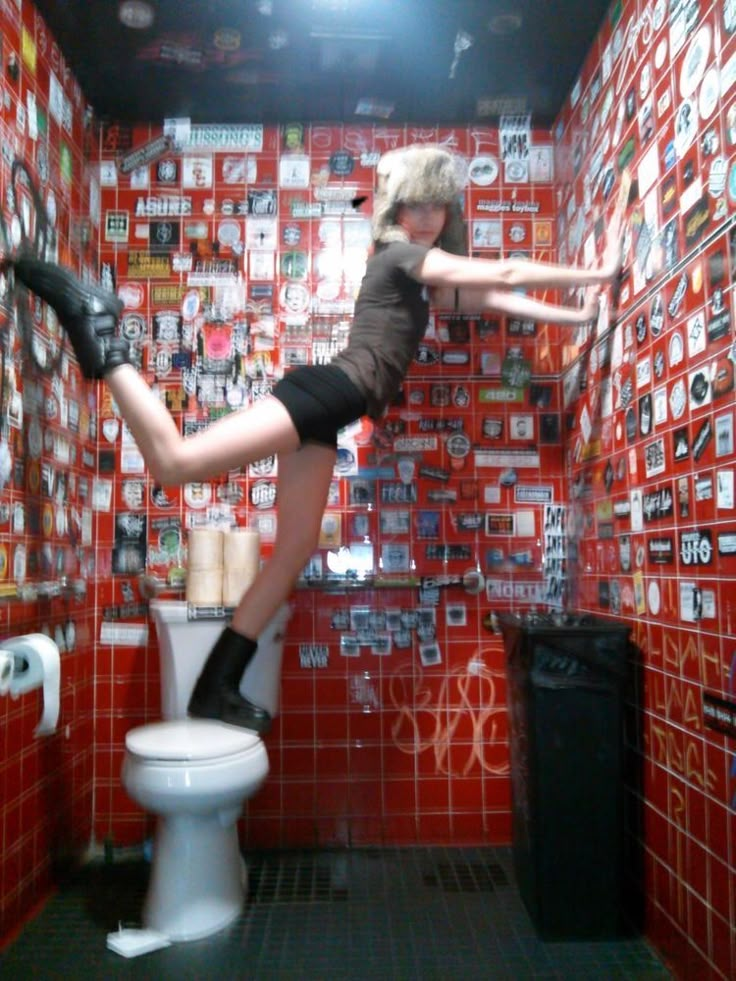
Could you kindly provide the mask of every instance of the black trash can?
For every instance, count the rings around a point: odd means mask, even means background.
[[[587,615],[553,614],[503,614],[498,618],[504,638],[507,664],[512,798],[513,858],[520,894],[542,939],[609,939],[623,933],[624,831],[624,745],[623,730],[624,690],[628,673],[629,625]]]

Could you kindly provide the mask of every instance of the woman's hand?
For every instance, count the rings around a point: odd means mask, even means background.
[[[624,170],[621,176],[621,184],[614,209],[607,227],[606,242],[600,270],[606,280],[613,281],[619,275],[623,262],[624,215],[628,202],[631,184],[631,176],[629,170]]]
[[[598,319],[600,304],[600,288],[597,286],[592,286],[585,290],[583,306],[580,309],[581,323],[587,323]]]

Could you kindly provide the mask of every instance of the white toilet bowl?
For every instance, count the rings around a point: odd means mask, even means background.
[[[158,634],[162,682],[162,710],[165,720],[128,731],[121,778],[126,791],[141,807],[157,816],[151,876],[142,916],[143,925],[175,941],[198,940],[227,926],[239,915],[245,902],[247,873],[239,848],[237,821],[245,801],[258,791],[269,771],[266,747],[256,732],[214,721],[186,718],[186,707],[194,682],[225,622],[216,620],[188,622],[186,603],[157,601],[150,603]],[[278,681],[288,607],[282,608],[259,640],[259,651],[245,675],[242,686],[274,715],[278,705]]]
[[[268,759],[265,746],[255,732],[201,720],[183,720],[138,727],[127,734],[122,781],[132,799],[157,816],[151,879],[143,911],[143,924],[175,941],[197,940],[223,928],[239,916],[245,899],[246,874],[239,847],[237,823],[244,801],[258,790],[268,773]]]

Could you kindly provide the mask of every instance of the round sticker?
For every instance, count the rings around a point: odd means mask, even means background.
[[[43,441],[42,428],[37,416],[32,416],[28,429],[28,449],[30,456],[34,459],[40,458],[43,446]]]
[[[648,602],[650,614],[655,616],[659,613],[660,607],[660,591],[658,582],[656,580],[652,580],[649,584],[648,589]]]
[[[352,174],[354,167],[354,160],[351,154],[346,151],[338,151],[331,156],[329,162],[330,170],[335,176],[346,177]]]
[[[664,323],[664,305],[661,293],[658,293],[653,300],[650,313],[650,327],[652,338],[658,337],[662,330]]]
[[[667,53],[668,47],[667,40],[663,38],[659,43],[655,51],[655,68],[660,69],[664,63]]]
[[[240,240],[240,227],[238,222],[233,220],[224,220],[218,225],[217,235],[219,242],[226,247],[231,247]]]
[[[446,448],[449,456],[456,458],[463,458],[467,456],[471,449],[471,442],[469,437],[465,433],[459,432],[451,435],[446,442]]]
[[[297,245],[301,240],[301,228],[297,225],[287,225],[283,228],[282,237],[284,244],[289,245]]]
[[[734,384],[734,367],[732,362],[727,358],[719,358],[712,371],[712,389],[714,398],[719,398],[733,390]]]
[[[18,582],[22,582],[26,579],[27,559],[26,548],[24,544],[19,544],[15,546],[13,557],[13,578]]]
[[[526,236],[526,230],[522,224],[514,224],[509,230],[509,236],[511,241],[518,244],[524,240]]]
[[[692,40],[684,58],[680,78],[680,91],[683,98],[687,98],[695,92],[705,72],[711,44],[711,27],[706,24],[697,31]]]
[[[710,118],[718,105],[720,92],[719,73],[716,66],[711,66],[704,76],[698,99],[699,114],[702,120],[706,120]]]
[[[665,368],[665,359],[663,351],[659,349],[654,356],[654,373],[657,380],[663,376]]]
[[[684,348],[682,335],[677,331],[671,335],[669,346],[669,364],[671,368],[681,363],[683,358]]]
[[[518,182],[526,180],[527,174],[527,166],[526,162],[513,160],[506,163],[505,172],[507,181]]]
[[[184,321],[191,321],[195,319],[200,311],[201,301],[199,290],[190,290],[185,295],[182,301],[182,306],[181,310]]]
[[[291,313],[303,313],[307,311],[310,301],[310,292],[303,284],[295,283],[288,283],[282,287],[280,294],[280,302],[282,308]]]
[[[33,494],[39,493],[41,482],[41,476],[39,463],[34,460],[28,465],[28,483],[29,491]]]
[[[121,325],[121,333],[124,339],[133,342],[140,340],[145,334],[146,325],[143,317],[137,314],[127,314],[122,318]]]
[[[702,404],[708,395],[709,389],[709,382],[704,371],[699,371],[693,376],[690,387],[690,393],[692,398],[696,405]]]
[[[687,403],[685,385],[683,379],[678,379],[673,386],[670,396],[670,407],[672,415],[675,420],[681,417],[685,409]]]
[[[230,356],[231,348],[231,337],[229,331],[223,330],[215,330],[207,335],[205,343],[205,350],[208,357],[217,360],[225,359]]]
[[[205,507],[210,503],[212,495],[212,489],[210,483],[203,483],[198,482],[186,484],[184,490],[184,499],[187,505],[195,509],[200,509]]]
[[[337,448],[336,467],[336,471],[341,474],[352,473],[355,463],[355,455],[349,448],[342,446]]]
[[[678,158],[682,158],[685,152],[692,143],[697,131],[697,112],[694,104],[691,99],[687,99],[680,106],[677,111],[675,121],[675,148]]]
[[[57,215],[56,199],[52,190],[49,190],[46,201],[46,211],[49,222],[52,227],[56,225]]]
[[[496,180],[499,170],[498,163],[495,157],[491,156],[480,156],[473,159],[470,165],[469,172],[469,178],[472,183],[478,186],[487,186],[491,184]]]

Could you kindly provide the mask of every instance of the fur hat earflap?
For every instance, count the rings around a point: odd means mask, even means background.
[[[439,147],[428,145],[417,145],[387,152],[381,157],[376,169],[377,183],[372,223],[374,241],[384,243],[395,241],[407,241],[407,235],[396,222],[398,208],[402,204],[438,203],[448,205],[447,222],[437,243],[439,247],[456,254],[467,255],[467,232],[463,216],[462,193],[467,180],[467,168],[463,159]]]

